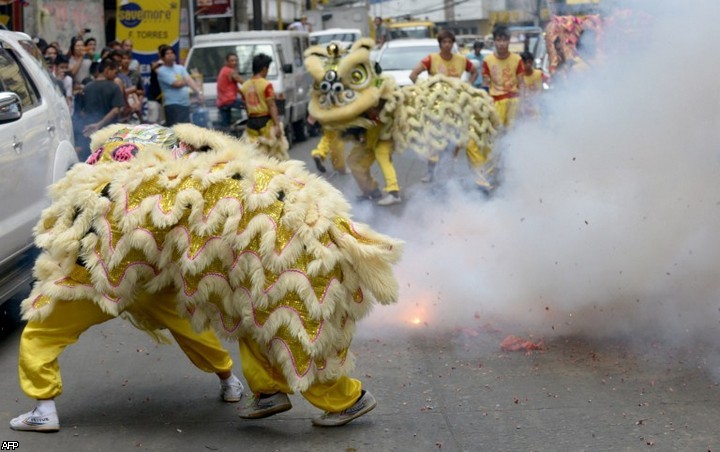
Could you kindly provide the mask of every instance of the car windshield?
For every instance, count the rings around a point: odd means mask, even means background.
[[[383,50],[381,54],[379,64],[383,70],[411,70],[418,65],[420,61],[431,53],[439,52],[438,44],[430,46],[402,47],[389,47]]]
[[[414,39],[431,38],[432,36],[431,28],[427,26],[407,26],[409,27],[391,28],[390,27],[389,32],[391,39],[396,39],[409,38]]]
[[[313,36],[311,37],[311,41],[313,41],[313,44],[327,44],[332,41],[349,42],[355,42],[356,38],[356,35],[352,33],[338,33],[334,34],[329,34]]]
[[[203,75],[203,81],[206,83],[216,82],[219,71],[225,63],[225,58],[228,53],[234,53],[238,55],[238,72],[245,78],[252,76],[252,60],[255,55],[263,53],[274,58],[270,66],[267,78],[268,80],[276,79],[278,74],[277,65],[271,44],[238,44],[236,45],[230,45],[210,47],[198,47],[194,48],[186,65],[189,71],[196,70]]]

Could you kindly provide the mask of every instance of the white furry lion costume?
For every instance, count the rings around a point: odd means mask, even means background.
[[[139,147],[130,160],[77,165],[50,190],[53,201],[36,227],[36,245],[43,251],[35,264],[36,285],[22,306],[25,319],[40,320],[58,300],[90,299],[113,316],[123,311],[140,292],[154,293],[171,288],[177,292],[178,309],[187,315],[198,330],[211,325],[224,338],[250,338],[267,349],[270,362],[282,372],[292,390],[303,391],[315,381],[329,381],[350,371],[354,361],[348,351],[357,320],[367,315],[374,300],[383,304],[397,301],[398,287],[390,266],[400,258],[402,243],[350,220],[349,206],[341,194],[328,183],[306,171],[302,162],[271,159],[226,135],[189,125],[174,126],[172,132],[189,152],[171,153],[166,138],[137,140],[128,126],[113,126],[95,134],[92,148]]]
[[[305,65],[315,81],[311,94],[309,113],[329,130],[370,130],[380,126],[379,139],[393,141],[394,151],[399,152],[410,149],[426,157],[434,157],[443,151],[466,146],[471,139],[478,147],[490,148],[499,122],[492,100],[484,90],[477,89],[459,79],[436,75],[412,85],[399,88],[392,77],[381,74],[376,65],[370,59],[370,52],[375,44],[372,39],[364,38],[354,43],[347,54],[343,54],[337,44],[310,47],[305,52]]]

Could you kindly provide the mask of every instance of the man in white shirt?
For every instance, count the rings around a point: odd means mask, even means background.
[[[308,21],[307,15],[302,15],[299,21],[292,22],[288,27],[288,30],[311,32],[312,30],[312,25]]]

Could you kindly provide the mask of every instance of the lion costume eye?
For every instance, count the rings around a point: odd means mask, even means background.
[[[358,65],[351,71],[350,76],[350,83],[357,87],[364,87],[369,80],[369,75],[368,77],[369,72],[364,65]]]

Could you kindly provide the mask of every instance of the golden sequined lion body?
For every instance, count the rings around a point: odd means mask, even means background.
[[[302,162],[270,159],[251,147],[215,132],[187,125],[173,129],[192,152],[177,158],[161,146],[145,141],[140,152],[126,162],[99,159],[94,165],[78,164],[50,190],[53,201],[36,227],[36,244],[42,251],[34,270],[37,281],[30,296],[23,303],[24,318],[41,320],[59,300],[91,299],[106,312],[118,316],[140,294],[174,290],[179,311],[199,330],[212,326],[220,336],[231,339],[249,338],[268,351],[270,362],[282,372],[292,390],[301,391],[316,381],[327,381],[348,373],[354,362],[348,350],[357,320],[367,315],[373,303],[395,303],[398,287],[390,266],[400,258],[401,243],[350,220],[349,206],[341,194],[327,182],[307,172]],[[134,319],[138,325],[153,329],[141,319]],[[112,149],[119,149],[115,134]],[[121,147],[131,141],[122,136]],[[113,134],[102,130],[102,138]]]

